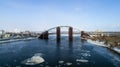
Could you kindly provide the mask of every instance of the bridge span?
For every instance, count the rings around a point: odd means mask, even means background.
[[[79,32],[75,34],[82,34],[79,36],[83,36],[84,32],[76,28],[74,28],[71,26],[56,26],[58,27],[54,27],[44,31],[40,34],[38,38],[43,39],[49,39],[49,34],[56,34],[56,39],[58,41],[60,41],[61,37],[60,39],[61,35],[61,28],[66,27],[64,28],[68,28],[68,37],[69,41],[73,41],[73,33],[74,35],[73,29],[79,30],[77,31]],[[56,29],[56,33],[55,32],[51,33],[49,33],[50,30],[54,30],[52,29]],[[66,33],[65,31],[64,33]]]

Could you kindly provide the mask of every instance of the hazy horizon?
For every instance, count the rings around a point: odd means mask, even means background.
[[[8,31],[14,30],[16,29],[22,31],[26,30],[37,31],[41,31],[58,26],[71,26],[75,28],[79,28],[80,30],[91,31],[99,30],[104,31],[120,31],[120,10],[120,1],[118,0],[0,0],[0,30],[3,30],[1,29]]]

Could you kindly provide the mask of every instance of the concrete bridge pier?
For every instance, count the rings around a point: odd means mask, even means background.
[[[48,39],[48,31],[45,31],[45,32],[41,34],[39,38],[42,39]]]
[[[43,38],[46,39],[48,39],[48,32],[47,30],[44,34]]]
[[[58,43],[60,40],[60,36],[61,30],[60,32],[60,27],[57,27],[56,30],[56,39]]]
[[[71,27],[69,27],[69,42],[73,41],[73,28]]]
[[[45,35],[41,34],[39,37],[40,39],[44,39],[43,36]]]

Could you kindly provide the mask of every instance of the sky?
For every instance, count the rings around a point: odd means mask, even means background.
[[[36,31],[43,31],[53,27],[60,26],[71,26],[78,29],[86,31],[93,31],[97,30],[106,31],[120,31],[120,0],[0,0],[0,29],[6,30],[8,31],[16,29],[23,31],[25,30]]]

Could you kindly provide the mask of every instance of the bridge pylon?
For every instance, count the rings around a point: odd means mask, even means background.
[[[73,28],[71,27],[69,27],[69,41],[73,41]]]
[[[48,39],[48,31],[45,31],[45,32],[41,34],[39,38],[42,39]]]
[[[60,36],[61,30],[60,32],[60,27],[57,27],[56,30],[56,38],[58,43],[60,40],[60,38],[61,34]]]

